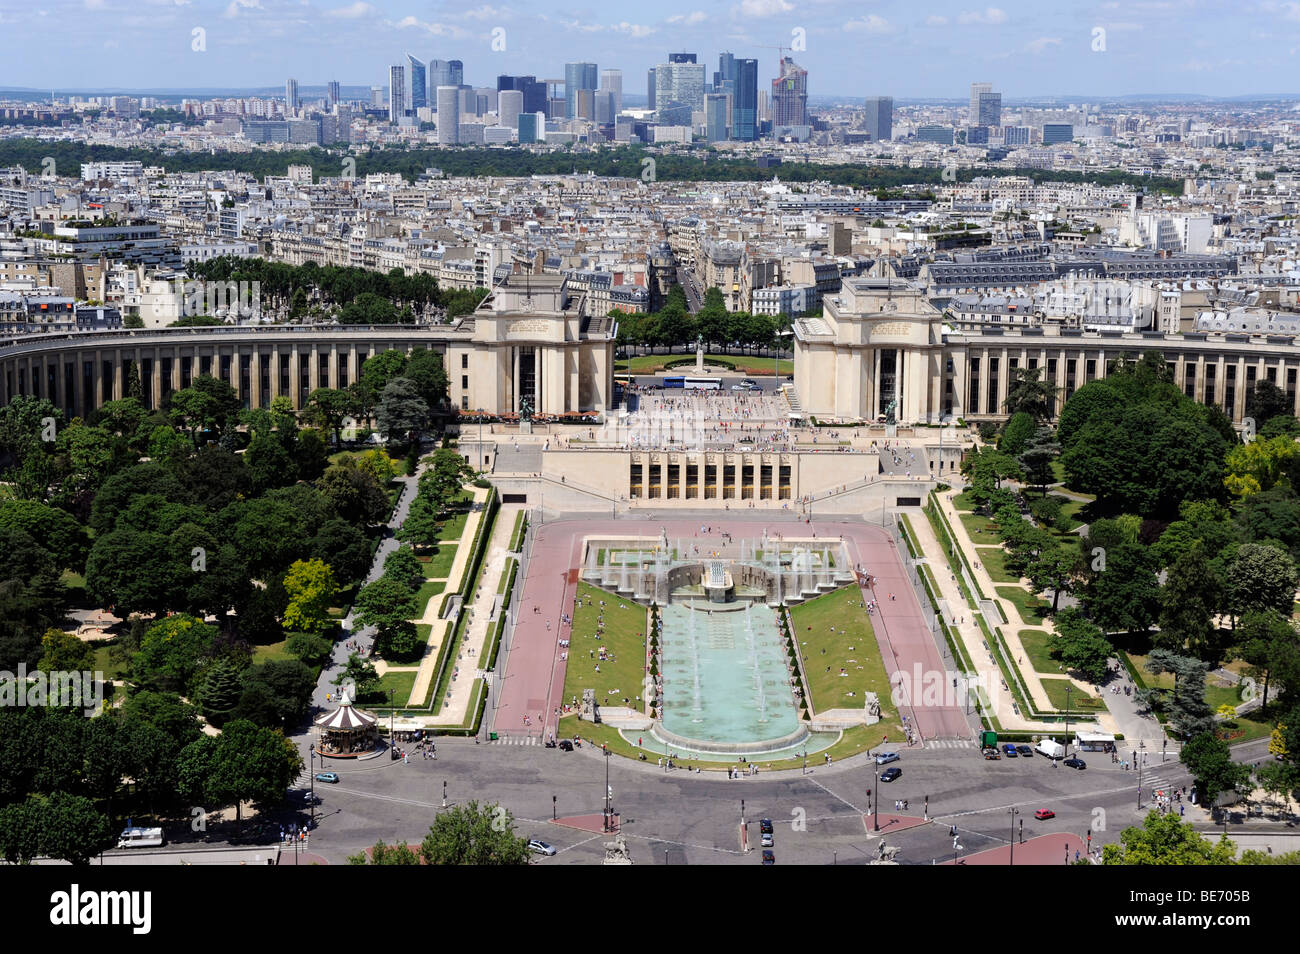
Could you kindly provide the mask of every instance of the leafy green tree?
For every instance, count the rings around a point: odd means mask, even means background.
[[[1263,683],[1260,717],[1265,717],[1273,682],[1280,682],[1289,696],[1300,691],[1300,637],[1291,623],[1274,609],[1246,612],[1238,623],[1236,634],[1240,655],[1250,666],[1249,675]]]
[[[1175,682],[1170,707],[1171,724],[1183,739],[1189,739],[1207,732],[1213,731],[1215,724],[1212,711],[1205,699],[1205,682],[1209,666],[1202,660],[1180,655],[1161,649],[1155,649],[1149,654],[1146,668],[1153,673],[1169,672],[1174,676]]]
[[[1155,574],[1154,561],[1148,549],[1137,543],[1122,543],[1105,549],[1105,568],[1096,573],[1085,589],[1087,609],[1093,620],[1107,632],[1142,632],[1147,630],[1156,619],[1159,603],[1159,588]]]
[[[392,578],[403,584],[407,588],[413,590],[423,582],[424,576],[424,568],[412,549],[406,546],[401,546],[389,553],[385,559],[383,569],[383,576]]]
[[[204,739],[192,744],[181,752],[180,760],[190,764],[190,769],[201,776],[203,800],[216,805],[236,804],[238,814],[242,819],[242,802],[249,800],[266,805],[279,803],[291,782],[303,769],[303,761],[296,747],[277,731],[259,727],[246,720],[236,719],[226,725],[213,746],[206,746],[194,759],[191,750],[204,744]]]
[[[329,609],[338,592],[339,588],[332,569],[321,560],[299,561],[292,563],[284,579],[284,586],[289,596],[289,603],[284,615],[283,625],[293,631],[316,634],[322,633],[332,625]]]
[[[317,482],[316,486],[335,514],[350,524],[364,526],[384,521],[388,513],[390,502],[387,494],[371,473],[356,464],[353,459],[349,458],[329,467]]]
[[[332,433],[335,444],[341,443],[341,433],[345,420],[359,412],[355,395],[345,390],[326,388],[318,388],[309,395],[304,415],[308,421]]]
[[[1196,540],[1169,568],[1165,584],[1160,593],[1160,632],[1154,641],[1157,646],[1176,652],[1186,649],[1212,665],[1217,665],[1225,648],[1213,620],[1223,600],[1223,583],[1213,570],[1200,541]]]
[[[38,799],[8,805],[0,809],[0,852],[8,864],[30,864],[42,854],[43,826],[45,813],[43,803]]]
[[[286,485],[297,479],[297,470],[291,455],[284,447],[282,442],[269,434],[256,434],[250,442],[244,458],[254,490],[260,493],[272,488]]]
[[[415,595],[408,583],[386,575],[360,589],[354,605],[354,619],[359,626],[374,626],[377,631],[375,639],[376,651],[386,658],[402,658],[410,655],[414,647],[414,626],[411,622],[419,612]]]
[[[430,410],[428,404],[421,398],[416,384],[408,378],[397,377],[390,380],[384,387],[380,395],[376,410],[376,421],[378,429],[391,441],[403,440],[423,430],[428,422]]]
[[[309,558],[321,560],[333,568],[341,585],[347,585],[362,578],[368,570],[371,557],[369,543],[364,534],[349,522],[339,517],[333,517],[323,523],[307,546],[307,554]]]
[[[112,846],[112,836],[107,817],[97,809],[90,799],[62,792],[55,792],[45,800],[40,812],[41,851],[44,855],[68,862],[77,867],[86,867],[93,856]]]
[[[369,858],[364,851],[346,858],[348,865],[421,865],[419,854],[409,846],[403,844],[387,845],[381,840],[372,847]]]
[[[1059,605],[1059,599],[1062,592],[1070,592],[1080,567],[1079,555],[1074,549],[1054,544],[1045,548],[1028,564],[1026,574],[1037,591],[1053,590],[1052,613],[1056,612]]]
[[[415,382],[418,394],[431,410],[446,405],[448,392],[449,380],[441,355],[432,349],[415,348],[407,361],[402,375]]]
[[[1290,616],[1296,588],[1297,572],[1295,561],[1285,551],[1269,545],[1255,544],[1243,544],[1237,549],[1235,558],[1227,567],[1227,592],[1229,604],[1235,615],[1254,610],[1273,609]]]
[[[1283,390],[1270,380],[1264,379],[1258,381],[1252,391],[1247,392],[1246,401],[1245,416],[1254,419],[1257,429],[1276,417],[1293,415],[1294,403]]]
[[[335,687],[353,686],[355,690],[355,698],[367,696],[378,686],[379,677],[375,667],[371,662],[353,651],[349,656],[343,668],[335,677],[332,683]]]
[[[1088,621],[1077,609],[1069,608],[1057,614],[1055,621],[1057,636],[1051,643],[1051,656],[1060,660],[1067,669],[1078,672],[1089,681],[1099,683],[1104,679],[1113,650],[1111,645],[1098,628]]]
[[[1037,429],[1037,423],[1032,415],[1023,411],[1016,413],[1009,418],[1003,430],[997,446],[999,451],[1013,457],[1018,457],[1025,447]]]
[[[309,666],[319,666],[329,659],[333,646],[332,641],[323,637],[308,633],[295,633],[289,637],[286,643],[286,650],[296,656],[305,664]]]
[[[200,694],[205,719],[212,725],[220,727],[232,716],[237,706],[242,689],[240,675],[233,663],[223,660],[212,665],[206,672]]]
[[[418,548],[437,546],[441,525],[437,515],[436,508],[425,495],[417,495],[412,502],[405,520],[395,534],[397,538]]]
[[[497,804],[480,806],[475,800],[439,813],[421,845],[420,855],[424,863],[431,865],[525,865],[529,859],[527,840],[514,834],[514,820],[512,814]]]
[[[185,613],[155,620],[147,629],[139,651],[132,662],[131,677],[140,687],[180,692],[185,692],[197,670],[201,660],[211,648],[218,635],[216,628]]]
[[[1251,771],[1248,766],[1234,762],[1227,743],[1210,731],[1193,738],[1183,745],[1179,759],[1193,776],[1201,804],[1212,804],[1220,794],[1245,788],[1250,780]]]
[[[1052,408],[1055,401],[1057,389],[1054,384],[1044,379],[1042,368],[1026,368],[1014,368],[1011,380],[1008,385],[1008,396],[1004,404],[1004,409],[1013,416],[1020,413],[1027,413],[1036,421],[1044,422],[1052,418]]]
[[[1103,846],[1103,864],[1136,866],[1167,865],[1187,866],[1192,865],[1229,865],[1235,862],[1236,846],[1224,836],[1216,842],[1201,836],[1191,823],[1185,823],[1176,814],[1163,815],[1152,810],[1147,814],[1141,827],[1128,827],[1121,833],[1119,842]]]
[[[1045,498],[1048,485],[1056,480],[1051,464],[1060,455],[1061,447],[1056,442],[1051,427],[1042,427],[1037,429],[1024,447],[1017,460],[1024,471],[1028,482],[1040,488],[1041,493]]]
[[[300,660],[273,660],[263,664],[250,667],[244,672],[242,681],[244,693],[240,701],[240,710],[244,710],[249,692],[261,688],[270,702],[270,712],[274,721],[257,722],[268,727],[289,730],[306,718],[316,681],[314,671]]]
[[[49,628],[42,638],[42,654],[38,667],[42,672],[89,672],[94,670],[95,652],[92,646],[73,635],[56,628]]]

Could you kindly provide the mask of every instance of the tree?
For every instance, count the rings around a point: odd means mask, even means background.
[[[318,559],[330,565],[341,585],[347,585],[363,577],[369,567],[371,555],[368,540],[360,530],[341,517],[333,517],[324,522],[308,543],[306,555],[310,558]]]
[[[124,526],[98,538],[91,549],[86,565],[86,589],[100,605],[113,606],[119,613],[158,612],[166,610],[174,600],[182,568],[168,557],[168,537],[156,532],[143,532]]]
[[[420,397],[417,385],[408,378],[398,377],[387,382],[380,394],[376,412],[377,428],[391,441],[404,440],[420,431],[425,427],[429,417],[429,405]]]
[[[1088,621],[1077,609],[1068,608],[1057,615],[1055,622],[1057,637],[1052,641],[1051,656],[1060,660],[1067,669],[1078,672],[1087,680],[1099,683],[1104,679],[1113,650],[1111,645],[1098,628]]]
[[[1080,563],[1078,551],[1054,543],[1039,552],[1026,568],[1026,574],[1033,584],[1036,591],[1052,590],[1052,612],[1056,614],[1061,593],[1070,591]]]
[[[431,410],[445,405],[447,399],[449,380],[441,355],[432,349],[415,348],[407,361],[402,375],[415,382],[418,394]]]
[[[308,421],[331,432],[336,445],[341,443],[341,433],[345,420],[360,412],[355,395],[347,391],[328,388],[318,388],[309,395],[305,412],[305,417]]]
[[[409,846],[404,844],[388,846],[381,840],[372,847],[369,859],[364,851],[347,857],[347,863],[351,865],[419,865],[421,862],[419,854]]]
[[[1186,740],[1213,730],[1215,724],[1210,707],[1205,700],[1205,680],[1208,673],[1208,665],[1203,661],[1161,649],[1154,649],[1149,655],[1146,665],[1147,670],[1153,673],[1170,672],[1175,680],[1170,709],[1171,721],[1176,731]]]
[[[436,546],[440,539],[439,535],[441,526],[435,505],[424,495],[417,494],[410,507],[401,527],[395,533],[396,538],[419,548]]]
[[[131,666],[131,679],[142,687],[184,692],[197,670],[201,659],[211,648],[218,635],[216,628],[185,613],[159,619],[149,626]]]
[[[364,526],[380,522],[386,517],[390,504],[388,495],[370,472],[358,466],[353,459],[348,458],[329,467],[316,483],[316,487],[338,517],[351,524]]]
[[[384,561],[383,576],[392,578],[403,584],[408,589],[413,589],[421,584],[424,578],[423,565],[410,547],[401,546],[388,554]]]
[[[1047,486],[1056,480],[1051,464],[1060,454],[1061,449],[1050,427],[1042,427],[1037,429],[1024,447],[1017,460],[1024,471],[1028,481],[1039,488],[1045,498],[1047,493]]]
[[[284,587],[289,596],[289,603],[284,615],[283,625],[293,631],[320,634],[333,625],[328,611],[339,588],[332,569],[321,560],[294,561],[284,578]]]
[[[1019,413],[1027,413],[1037,421],[1048,421],[1051,417],[1057,391],[1056,386],[1043,378],[1043,368],[1026,368],[1014,368],[1011,380],[1008,385],[1008,396],[1004,404],[1004,409],[1013,416]]]
[[[379,677],[373,663],[353,651],[349,656],[343,668],[331,683],[338,688],[350,685],[354,687],[354,699],[368,694],[378,685]]]
[[[1286,616],[1290,616],[1296,588],[1297,574],[1296,562],[1284,551],[1269,545],[1248,543],[1241,545],[1227,570],[1227,588],[1229,605],[1233,613],[1239,615],[1252,610],[1274,609]]]
[[[375,639],[376,651],[386,658],[402,658],[410,655],[415,647],[415,629],[411,621],[419,612],[419,607],[409,583],[386,575],[360,589],[354,605],[354,619],[360,626],[374,626],[377,631]]]
[[[1185,823],[1175,814],[1164,815],[1153,811],[1147,814],[1141,827],[1128,827],[1122,831],[1119,844],[1106,844],[1103,849],[1103,865],[1179,865],[1228,865],[1234,863],[1236,846],[1224,836],[1215,842],[1201,836],[1191,823]]]
[[[1292,415],[1294,402],[1284,391],[1271,381],[1264,379],[1258,381],[1252,391],[1247,392],[1246,399],[1245,416],[1253,419],[1257,429],[1278,416]]]
[[[233,663],[223,660],[212,665],[204,677],[203,685],[200,695],[205,719],[214,726],[220,727],[231,717],[237,706],[242,689],[240,675]]]
[[[1032,415],[1024,411],[1020,411],[1011,416],[1005,426],[997,446],[999,451],[1013,457],[1018,457],[1025,447],[1037,429],[1037,423]]]
[[[40,813],[41,851],[44,855],[68,862],[75,866],[83,867],[89,864],[90,858],[112,846],[112,837],[107,817],[97,809],[92,801],[84,797],[56,791],[45,800]]]
[[[1180,755],[1180,760],[1194,777],[1196,789],[1203,804],[1211,804],[1224,792],[1236,791],[1246,786],[1250,779],[1251,771],[1249,767],[1232,761],[1229,745],[1210,731],[1194,737],[1183,745]]]
[[[56,628],[49,628],[41,640],[42,654],[38,667],[42,672],[89,672],[94,670],[95,653],[92,646],[73,635]]]
[[[1160,633],[1155,641],[1158,646],[1176,652],[1186,649],[1213,665],[1219,664],[1224,648],[1213,620],[1223,599],[1222,582],[1212,570],[1201,542],[1197,539],[1169,568],[1165,584],[1160,593],[1161,606],[1159,619]]]
[[[321,666],[329,657],[333,648],[332,641],[323,637],[307,633],[295,633],[287,639],[285,649],[296,657],[308,666]]]
[[[1115,546],[1104,547],[1104,569],[1097,573],[1086,589],[1088,611],[1095,622],[1107,632],[1142,632],[1148,630],[1156,618],[1159,601],[1159,589],[1155,574],[1154,562],[1148,549],[1136,543],[1121,543]]]
[[[250,719],[252,707],[248,703],[250,694],[261,690],[267,700],[270,719],[251,720],[267,727],[288,730],[307,717],[312,692],[316,681],[314,671],[300,660],[272,660],[263,664],[250,667],[244,672],[242,682],[243,692],[239,706],[241,713],[248,711]]]
[[[43,803],[37,799],[8,805],[0,810],[0,852],[8,864],[29,864],[42,854],[43,822],[44,818]]]
[[[1241,498],[1271,488],[1300,461],[1300,447],[1291,436],[1279,436],[1268,439],[1261,438],[1230,448],[1226,457],[1227,473],[1223,481],[1228,490]]]
[[[480,806],[476,800],[439,813],[421,845],[420,855],[424,863],[431,865],[526,865],[529,859],[527,840],[514,834],[514,820],[512,814],[497,804]]]
[[[1266,717],[1272,682],[1279,681],[1288,693],[1293,693],[1300,689],[1300,640],[1293,625],[1274,609],[1248,612],[1241,617],[1236,633],[1241,658],[1250,664],[1249,674],[1263,683],[1260,717]]]
[[[430,467],[419,478],[419,491],[425,494],[441,508],[459,492],[464,481],[471,473],[468,463],[457,450],[443,447],[435,450]]]

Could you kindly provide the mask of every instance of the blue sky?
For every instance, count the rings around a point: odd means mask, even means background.
[[[903,2],[892,0],[627,0],[527,2],[336,0],[0,0],[0,35],[6,38],[0,86],[77,88],[254,87],[280,84],[291,74],[305,87],[337,79],[348,85],[383,85],[387,66],[408,51],[422,58],[463,59],[467,83],[492,86],[499,72],[562,78],[564,61],[586,60],[625,70],[624,90],[644,93],[644,71],[672,50],[693,51],[713,71],[720,49],[760,59],[760,83],[774,76],[779,46],[804,45],[793,57],[808,70],[810,95],[962,98],[970,82],[989,80],[1007,96],[1197,93],[1225,96],[1300,91],[1300,0],[1022,0]],[[195,51],[195,30],[202,30],[205,50]]]

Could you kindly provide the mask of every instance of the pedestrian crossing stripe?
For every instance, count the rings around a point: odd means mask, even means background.
[[[972,741],[967,739],[932,739],[925,742],[925,747],[930,748],[962,748],[966,749],[975,748],[976,744]]]

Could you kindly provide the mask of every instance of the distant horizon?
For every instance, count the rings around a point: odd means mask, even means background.
[[[625,90],[643,88],[646,68],[665,62],[671,51],[695,52],[710,82],[721,52],[759,59],[759,88],[768,88],[781,55],[788,54],[808,70],[809,98],[852,99],[907,88],[909,101],[961,100],[972,82],[991,81],[1007,100],[1046,98],[1025,88],[1030,84],[1093,89],[1079,100],[1291,98],[1292,94],[1261,94],[1258,88],[1284,88],[1294,82],[1300,45],[1300,2],[1263,1],[1242,5],[1223,0],[1085,0],[1054,10],[1028,0],[931,0],[922,6],[895,0],[732,0],[722,3],[664,0],[652,8],[629,0],[608,0],[598,5],[542,5],[450,0],[37,0],[33,6],[11,5],[0,14],[0,26],[12,40],[0,83],[15,90],[39,88],[23,78],[49,75],[51,43],[58,41],[57,84],[67,90],[116,91],[274,89],[291,76],[312,87],[348,73],[357,86],[386,85],[387,69],[409,53],[424,59],[460,59],[471,84],[489,86],[498,74],[562,77],[565,62],[586,61],[623,70]],[[247,87],[226,83],[231,76],[258,79]]]

